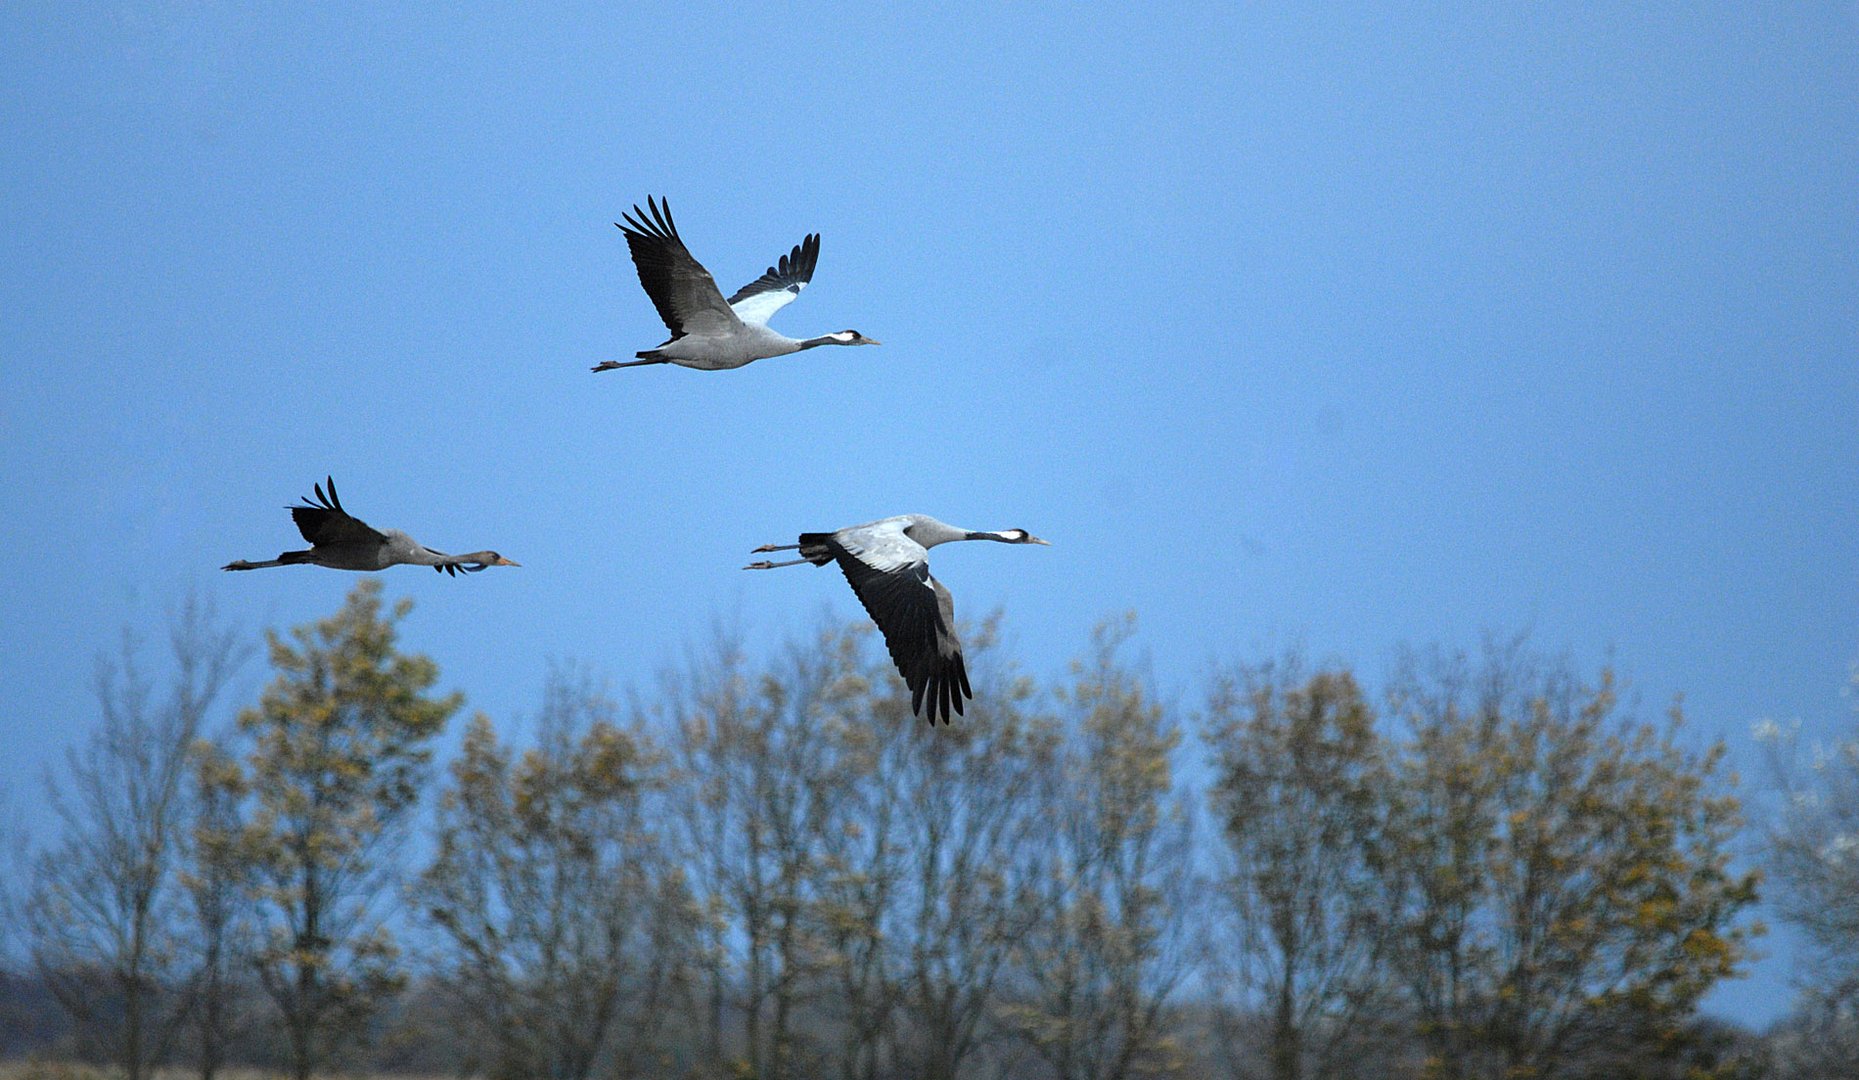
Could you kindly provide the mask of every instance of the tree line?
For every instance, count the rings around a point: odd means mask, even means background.
[[[1854,1037],[1859,749],[1794,776],[1803,798],[1764,835],[1790,911],[1814,927],[1822,976],[1793,1019],[1764,1037],[1699,1016],[1699,1000],[1749,956],[1759,875],[1732,860],[1745,820],[1722,751],[1690,737],[1677,704],[1656,721],[1637,717],[1606,668],[1587,674],[1514,641],[1475,654],[1409,649],[1373,693],[1347,664],[1283,655],[1215,670],[1188,708],[1161,702],[1126,653],[1128,620],[1100,625],[1065,677],[1048,686],[1015,667],[990,620],[966,634],[975,699],[960,725],[925,729],[865,626],[829,627],[760,658],[724,635],[624,707],[584,668],[557,666],[522,740],[476,714],[451,761],[434,762],[434,743],[463,706],[433,661],[398,646],[410,601],[387,605],[370,579],[332,616],[265,639],[272,680],[222,731],[211,720],[248,647],[195,604],[171,621],[166,679],[151,679],[133,643],[98,670],[98,723],[49,784],[60,830],[9,888],[6,924],[13,947],[0,1007],[57,1033],[50,1052],[111,1064],[132,1080],[172,1064],[211,1080],[231,1063],[276,1065],[298,1078],[351,1069],[420,1069],[493,1078],[962,1078],[1831,1076]]]

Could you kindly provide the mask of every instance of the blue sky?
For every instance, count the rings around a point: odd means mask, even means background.
[[[586,5],[550,13],[320,5],[257,14],[230,2],[164,6],[13,4],[0,11],[0,472],[8,618],[0,622],[0,784],[30,808],[39,775],[89,723],[91,658],[126,624],[152,628],[192,588],[251,630],[330,612],[354,578],[304,569],[225,576],[218,565],[300,546],[282,507],[333,473],[352,512],[450,551],[494,547],[525,566],[456,580],[410,569],[386,575],[389,592],[418,600],[406,637],[494,717],[530,712],[551,658],[583,658],[622,684],[642,684],[719,619],[740,619],[760,643],[857,606],[835,574],[739,574],[750,547],[895,513],[923,511],[972,528],[1027,527],[1053,548],[944,548],[936,566],[969,616],[1004,606],[1014,646],[1036,672],[1057,675],[1098,617],[1132,608],[1161,689],[1189,705],[1209,664],[1298,642],[1375,671],[1401,641],[1474,645],[1481,631],[1523,628],[1591,668],[1612,655],[1653,715],[1681,690],[1699,733],[1726,737],[1746,765],[1750,721],[1801,717],[1811,732],[1851,721],[1841,695],[1859,636],[1859,7],[1849,3],[1700,11],[1693,5],[1270,8],[1180,5],[1082,18],[1075,8],[919,5],[887,15],[814,5]],[[819,350],[720,374],[661,368],[589,374],[664,337],[611,222],[647,194],[670,195],[686,241],[729,290],[814,230],[824,235],[814,286],[774,324],[798,336],[856,327],[884,347]],[[1752,980],[1718,993],[1719,1008],[1759,1022],[1785,1004],[1786,939]]]

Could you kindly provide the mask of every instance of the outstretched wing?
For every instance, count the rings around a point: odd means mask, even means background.
[[[820,238],[818,234],[810,234],[761,276],[744,286],[728,299],[728,304],[744,323],[766,324],[774,313],[797,298],[802,289],[811,281],[818,258]]]
[[[387,542],[384,535],[343,510],[338,499],[332,477],[326,479],[327,495],[322,485],[315,485],[315,500],[305,497],[305,505],[288,507],[295,523],[303,537],[314,546],[342,545]]]
[[[631,214],[622,214],[625,224],[615,223],[624,233],[642,285],[654,304],[674,340],[687,334],[722,334],[739,325],[741,320],[724,300],[711,274],[693,258],[680,238],[667,203],[648,196],[649,213],[635,206]]]
[[[828,541],[836,560],[862,604],[884,636],[889,654],[911,693],[912,712],[922,716],[924,701],[928,702],[927,720],[949,722],[951,710],[961,715],[964,698],[973,697],[954,626],[952,596],[928,571],[927,551],[896,529],[864,529],[838,532]]]

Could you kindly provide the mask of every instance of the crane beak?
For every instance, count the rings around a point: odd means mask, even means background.
[[[1043,546],[1051,546],[1049,541],[1035,537],[1029,536],[1025,542],[1033,544],[1037,544]]]
[[[860,344],[873,345],[879,345],[884,344],[876,339],[864,338],[860,342]]]
[[[507,558],[501,556],[491,565],[502,566],[520,567],[521,564]]]

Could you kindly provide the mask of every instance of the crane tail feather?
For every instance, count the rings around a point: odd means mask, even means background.
[[[816,566],[824,566],[834,561],[834,554],[831,544],[833,533],[801,533],[798,538],[798,549],[801,557]]]

